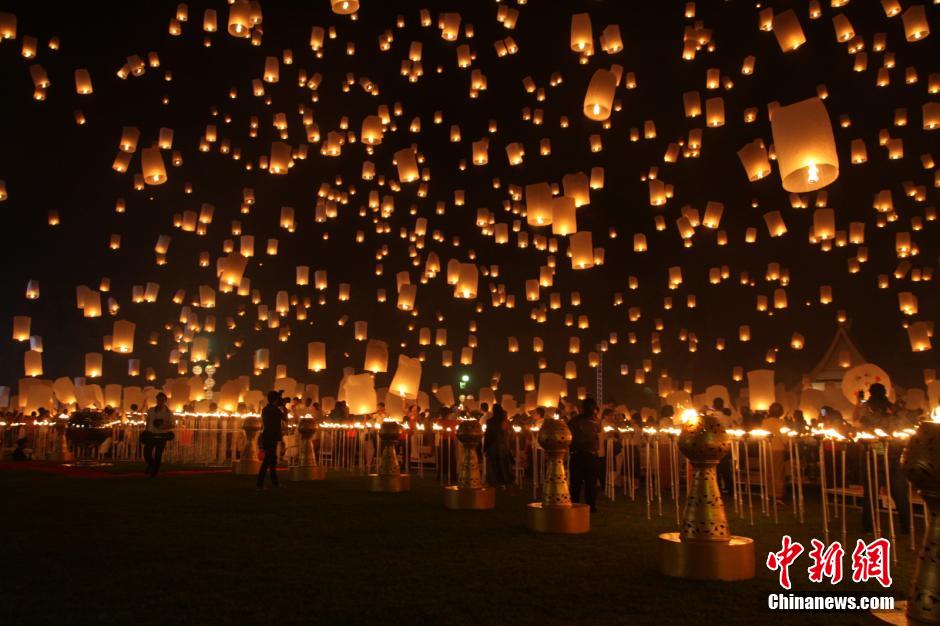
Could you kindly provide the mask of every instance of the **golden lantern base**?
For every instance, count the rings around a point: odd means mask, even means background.
[[[470,488],[462,488],[455,485],[444,487],[444,504],[446,509],[455,510],[485,510],[495,508],[496,493],[494,489],[490,487]]]
[[[49,460],[55,463],[68,463],[74,461],[74,455],[70,452],[55,452],[49,456]]]
[[[257,460],[242,459],[233,463],[233,472],[237,475],[257,475],[261,467],[261,462]]]
[[[590,509],[587,504],[573,503],[569,506],[547,506],[540,502],[527,504],[527,527],[534,532],[562,534],[575,534],[586,533],[590,531]]]
[[[377,474],[369,474],[369,491],[374,492],[402,492],[410,490],[410,474],[387,475]]]
[[[295,466],[290,468],[290,480],[295,481],[317,481],[324,480],[326,476],[326,468],[319,465],[312,466]]]
[[[660,568],[662,573],[673,577],[700,580],[712,580],[733,581],[753,579],[755,575],[755,550],[753,540],[746,537],[732,536],[730,541],[681,541],[678,531],[659,534],[660,556]]]

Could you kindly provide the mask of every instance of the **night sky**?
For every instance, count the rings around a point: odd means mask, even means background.
[[[908,258],[914,270],[937,272],[938,223],[924,218],[937,202],[935,170],[923,167],[922,155],[938,152],[940,130],[923,131],[921,106],[940,97],[928,92],[929,74],[940,72],[940,7],[925,2],[932,32],[923,42],[906,43],[901,16],[887,18],[880,2],[857,0],[837,9],[821,1],[822,16],[811,20],[804,2],[794,6],[808,41],[795,52],[782,53],[772,32],[760,32],[754,2],[698,2],[694,20],[683,17],[685,2],[572,1],[532,0],[521,6],[514,30],[497,22],[497,2],[363,1],[357,22],[331,12],[328,0],[264,2],[261,46],[228,35],[226,3],[191,1],[181,37],[167,34],[177,3],[158,1],[93,5],[78,3],[0,2],[0,11],[18,15],[17,39],[0,42],[1,173],[10,197],[0,204],[4,346],[0,353],[0,383],[16,387],[28,344],[11,341],[12,316],[32,316],[32,334],[42,336],[44,377],[82,376],[85,352],[100,352],[115,318],[137,323],[134,356],[162,380],[178,375],[168,359],[181,309],[170,298],[184,288],[187,304],[197,299],[200,284],[218,288],[215,263],[237,220],[256,243],[246,274],[271,310],[278,290],[313,300],[306,320],[284,317],[291,338],[280,343],[277,328],[256,330],[257,310],[248,297],[218,293],[216,309],[192,309],[218,319],[210,344],[219,382],[251,372],[253,350],[271,348],[271,368],[251,380],[253,389],[271,385],[276,364],[286,364],[290,377],[321,384],[321,395],[332,395],[346,365],[361,371],[365,342],[353,340],[354,321],[367,320],[369,337],[390,342],[389,373],[377,375],[376,387],[389,384],[399,353],[425,356],[422,389],[471,375],[470,392],[501,372],[500,392],[521,396],[523,374],[536,372],[539,356],[553,373],[576,361],[579,385],[595,389],[587,352],[615,332],[620,340],[605,353],[605,395],[635,404],[652,395],[660,371],[701,391],[709,384],[729,384],[733,367],[774,369],[779,382],[795,385],[825,351],[837,328],[837,311],[845,310],[857,348],[902,386],[923,385],[923,369],[940,366],[935,350],[913,353],[903,323],[936,320],[940,305],[936,280],[891,279],[888,289],[878,289],[877,278],[896,269],[895,234],[909,231],[921,254]],[[809,241],[817,193],[803,194],[808,208],[794,209],[776,171],[751,184],[735,153],[756,138],[773,143],[766,105],[815,97],[823,84],[840,160],[840,178],[825,189],[839,231],[863,221],[868,259],[857,273],[847,271],[860,246],[850,244],[825,252]],[[577,212],[578,230],[590,230],[606,261],[590,270],[571,270],[565,237],[559,235],[554,285],[540,291],[543,306],[556,291],[564,305],[536,324],[523,287],[547,263],[548,251],[495,243],[476,226],[477,209],[487,207],[498,223],[522,219],[522,230],[551,237],[551,229],[526,226],[523,202],[508,203],[510,187],[551,181],[600,166],[606,181]],[[321,157],[319,143],[283,177],[257,167],[278,137],[271,116],[286,113],[290,146],[307,143],[299,107],[311,109],[323,140],[344,115],[357,138],[363,117],[398,102],[404,111],[369,157],[363,144],[346,142],[339,157]],[[614,63],[635,74],[636,89],[617,88],[621,109],[612,113],[609,130],[584,116],[581,104],[593,71]],[[135,191],[141,148],[155,141],[160,127],[172,128],[183,166],[173,167],[166,149],[167,183]],[[707,201],[721,202],[728,245],[718,246],[716,230],[697,226],[691,247],[684,247],[674,223],[686,205],[703,212]],[[426,198],[409,182],[393,193],[386,182],[399,180],[391,154],[415,143],[430,172]],[[444,268],[450,258],[498,269],[498,278],[480,274],[477,301],[455,299]],[[417,284],[430,250],[440,257],[442,272],[417,288],[416,315],[395,309],[396,273],[406,270]],[[109,277],[119,313],[86,320],[76,305],[77,284],[97,289],[102,277]],[[682,93],[724,98],[726,124],[717,129],[684,116]],[[597,49],[585,65],[569,47],[571,13],[589,12]],[[834,35],[832,17],[845,13],[866,46],[868,70],[853,72],[854,57]],[[789,273],[787,309],[758,312],[755,301],[782,286],[764,278],[771,261]],[[123,126],[136,126],[142,135],[127,174],[111,170]],[[350,194],[334,219],[314,221],[317,193],[323,183]],[[173,215],[198,210],[204,202],[216,206],[205,236],[174,228]],[[360,214],[372,189],[395,198],[386,233],[377,234],[373,210]],[[682,60],[683,30],[701,20],[715,50],[701,49],[693,61]],[[455,366],[441,368],[441,347],[417,345],[421,327],[446,328]],[[700,156],[664,163],[666,147],[702,128]],[[127,377],[127,355],[105,353],[103,381],[141,385],[144,377]],[[124,81],[115,76],[129,55],[159,54],[160,67]],[[664,206],[651,207],[645,177],[652,166],[675,193]],[[412,41],[423,42],[423,75],[413,84],[399,73]],[[315,287],[294,284],[297,265],[329,272],[324,306]],[[280,58],[280,82],[264,84],[265,98],[252,96],[251,80],[261,78],[266,55]],[[243,158],[197,149],[209,123]],[[429,219],[419,266],[412,265],[407,237],[419,216]],[[309,341],[328,343],[328,370],[315,374],[305,369]],[[458,42],[442,40],[436,16],[450,10],[463,16]],[[897,219],[879,228],[873,197],[890,188]],[[625,50],[610,56],[596,39],[608,24],[619,24]],[[43,66],[51,81],[44,101],[34,100],[29,65]],[[903,141],[904,157],[891,161],[877,141],[880,129]],[[309,46],[312,26],[337,29],[318,59]],[[132,285],[161,284],[157,303],[132,303]],[[762,214],[781,210],[789,233],[770,239]],[[489,164],[471,165],[471,141],[489,136]],[[78,67],[90,70],[95,93],[77,96],[73,74]],[[859,137],[867,145],[868,163],[851,165],[848,144]],[[920,311],[908,317],[897,308],[899,291],[916,294]],[[489,285],[504,285],[516,308],[493,307]],[[524,164],[510,167],[503,147],[514,141],[525,145]],[[161,233],[172,237],[165,266],[155,264],[154,246]],[[895,56],[889,87],[874,86],[887,52]],[[455,49],[468,43],[476,55],[471,68],[458,69]],[[297,231],[289,233],[278,225],[282,206],[294,207]],[[519,53],[498,58],[492,43],[512,36]],[[38,38],[38,56],[27,60],[20,54],[24,34]],[[488,88],[469,98],[471,70],[484,72]],[[364,159],[372,161],[386,185],[360,179]],[[297,84],[300,70],[323,75],[317,91]],[[459,366],[460,348],[476,335],[473,365]],[[218,10],[218,33],[203,32],[203,11]],[[670,266],[681,266],[684,283],[671,291],[666,284]],[[734,88],[705,89],[710,67]],[[924,202],[904,195],[905,180],[926,188]],[[709,285],[709,268],[729,266],[729,279]],[[546,93],[543,103],[522,87],[527,75]],[[29,279],[40,281],[41,297],[30,302],[24,296]],[[567,314],[589,316],[590,328],[564,325]],[[379,96],[368,95],[357,83],[364,75],[380,87]],[[239,213],[246,186],[257,198],[248,214]],[[646,233],[649,251],[633,252],[633,234]],[[525,108],[544,111],[541,126],[522,119]],[[661,353],[651,355],[651,335],[660,319]],[[379,36],[388,29],[394,36],[390,51],[379,51]],[[819,286],[832,285],[833,303],[819,304]],[[632,377],[651,358],[645,389]],[[886,52],[872,51],[875,33],[886,33]],[[339,283],[351,283],[351,300],[337,301]],[[756,56],[754,75],[741,75],[742,60]],[[655,121],[656,139],[641,139],[646,120]],[[592,154],[588,137],[600,133],[604,150]],[[805,335],[805,349],[789,348],[794,331]],[[738,342],[738,326],[751,325],[751,342]],[[276,257],[264,254],[269,237],[280,242]],[[566,354],[572,335],[581,340],[580,354]],[[894,125],[898,108],[907,108],[907,126]],[[696,334],[699,347],[692,353],[682,331]],[[539,141],[551,139],[551,156],[539,156]],[[546,341],[543,355],[531,352],[536,335]],[[48,210],[58,210],[62,224],[49,227]],[[249,117],[259,117],[257,137],[249,137]],[[450,125],[460,125],[461,142],[450,142]],[[747,107],[758,109],[755,123],[742,121]],[[507,352],[508,336],[519,339],[519,353]],[[630,306],[643,310],[637,323],[626,318]],[[430,27],[419,23],[423,7],[433,14]],[[757,228],[757,243],[744,243],[748,227]],[[918,82],[904,84],[908,67],[916,68]],[[455,206],[454,190],[465,190],[465,206]],[[120,250],[109,250],[111,234],[121,234]],[[346,94],[341,88],[348,73],[357,81]],[[211,257],[210,267],[197,267],[203,250]],[[76,126],[74,110],[82,110],[88,123]],[[557,71],[564,82],[551,88],[548,78]],[[421,133],[408,132],[413,118],[421,120]],[[764,3],[779,13],[792,3]],[[375,301],[380,287],[389,294],[385,304]],[[126,213],[115,212],[116,199],[125,199]],[[60,50],[49,50],[49,38],[60,38]],[[654,229],[657,214],[665,219],[664,231]],[[764,360],[777,347],[776,364]]]

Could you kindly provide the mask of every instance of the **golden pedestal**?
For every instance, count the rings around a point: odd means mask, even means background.
[[[445,487],[444,498],[445,508],[453,510],[483,510],[495,508],[495,490],[483,484],[477,451],[483,437],[483,430],[478,420],[473,419],[461,420],[456,430],[456,437],[463,447],[462,461],[458,470],[457,484]]]
[[[686,501],[682,526],[679,532],[659,534],[660,568],[665,575],[689,579],[733,581],[750,579],[755,576],[755,547],[752,539],[731,535],[717,479],[717,464],[730,450],[730,439],[716,419],[706,415],[698,418],[683,429],[678,439],[678,448],[688,458],[693,468],[693,474]]]
[[[410,474],[401,474],[399,463],[395,449],[395,445],[400,439],[402,431],[401,425],[392,421],[386,421],[380,426],[379,437],[382,448],[377,474],[369,474],[369,492],[401,492],[410,490]]]
[[[68,450],[67,425],[67,420],[59,420],[55,426],[55,450],[49,456],[49,460],[58,463],[66,463],[74,460],[74,454]]]
[[[464,488],[456,485],[444,487],[444,504],[446,509],[455,510],[485,510],[495,508],[496,493],[494,489],[489,487],[471,488]]]
[[[233,463],[233,473],[237,475],[257,475],[260,470],[261,464],[260,460],[246,459],[242,459]]]
[[[409,491],[410,489],[410,474],[387,475],[383,474],[369,474],[369,491],[374,492],[387,492],[391,493]]]
[[[324,480],[326,476],[326,468],[319,465],[311,465],[307,466],[294,466],[290,468],[290,480],[295,481],[317,481]]]
[[[660,548],[660,568],[663,574],[674,577],[701,580],[717,580],[728,581],[747,580],[755,577],[755,553],[753,540],[747,537],[731,536],[730,541],[682,541],[678,532],[660,534],[658,540]]]
[[[588,505],[576,503],[565,506],[544,505],[540,502],[527,504],[526,520],[528,528],[534,532],[564,534],[575,534],[586,533],[590,531],[590,509]]]
[[[290,481],[315,481],[324,480],[326,473],[325,468],[317,464],[313,444],[313,440],[318,428],[317,422],[310,418],[300,418],[297,425],[297,429],[300,436],[298,464],[290,468]]]
[[[546,533],[573,534],[590,532],[590,507],[586,504],[571,503],[564,462],[565,455],[571,443],[572,435],[566,423],[559,419],[546,419],[539,430],[538,443],[546,451],[547,459],[542,489],[542,502],[528,503],[526,514],[528,528],[532,531]]]
[[[249,416],[243,420],[242,427],[245,433],[245,443],[238,461],[233,463],[233,470],[236,475],[245,475],[258,474],[262,463],[258,460],[258,453],[257,436],[261,429],[262,423],[258,417],[254,416]]]

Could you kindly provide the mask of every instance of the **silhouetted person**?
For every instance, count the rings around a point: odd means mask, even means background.
[[[16,447],[12,454],[12,461],[30,461],[31,453],[26,446],[28,440],[25,436],[16,440]]]
[[[491,416],[487,421],[484,439],[484,453],[486,458],[487,482],[492,485],[505,488],[512,484],[513,480],[510,459],[509,431],[510,425],[505,412],[500,404],[494,404]]]
[[[174,438],[173,430],[175,425],[174,415],[167,405],[167,395],[160,391],[156,396],[156,405],[147,410],[146,429],[141,438],[144,445],[144,456],[147,466],[145,471],[153,479],[158,473],[166,443]]]
[[[887,471],[890,476],[890,495],[896,507],[900,523],[894,527],[902,534],[909,534],[910,513],[908,482],[900,467],[900,457],[904,444],[889,442],[873,442],[862,448],[868,452],[869,446],[878,452],[877,476],[871,476],[871,480],[880,486],[885,484],[884,446],[888,446],[888,464]],[[861,427],[869,431],[879,428],[889,433],[911,425],[898,415],[897,408],[889,399],[885,387],[878,382],[869,386],[869,397],[863,404],[860,414]],[[869,497],[873,486],[869,482],[866,461],[861,462],[864,491],[864,496],[862,500],[862,527],[865,532],[872,532],[872,514]],[[872,473],[876,471],[872,463]],[[875,498],[880,496],[874,493]]]
[[[570,448],[570,494],[573,502],[581,502],[581,490],[583,485],[585,503],[589,505],[592,512],[596,512],[597,476],[597,452],[599,445],[600,424],[597,420],[598,407],[595,401],[590,397],[584,400],[581,411],[567,423],[572,434],[572,442]]]
[[[270,391],[267,395],[268,403],[262,411],[261,417],[263,425],[260,441],[264,455],[257,479],[257,485],[259,489],[263,488],[265,475],[269,468],[271,481],[273,487],[278,487],[279,483],[276,471],[278,446],[282,438],[282,422],[285,416],[282,407],[281,393],[277,391]]]

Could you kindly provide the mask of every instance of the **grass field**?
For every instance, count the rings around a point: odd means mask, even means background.
[[[578,536],[540,536],[525,529],[525,497],[500,494],[496,511],[444,511],[440,485],[431,479],[414,479],[411,493],[377,495],[366,491],[366,478],[338,474],[321,483],[282,483],[280,490],[255,491],[252,478],[223,474],[161,476],[152,481],[135,474],[80,478],[11,470],[0,472],[4,505],[0,523],[3,538],[0,624],[412,624],[583,624],[876,623],[863,613],[771,613],[765,609],[767,593],[780,592],[775,576],[762,565],[768,551],[780,549],[780,536],[786,532],[806,542],[821,535],[816,507],[807,511],[807,524],[799,526],[786,506],[780,509],[780,525],[762,517],[754,527],[732,517],[732,531],[757,540],[758,577],[743,583],[705,583],[666,578],[657,572],[656,533],[675,529],[672,502],[664,501],[664,516],[647,521],[643,502],[601,500],[591,534]],[[903,541],[899,563],[892,568],[895,596],[905,596],[914,557]],[[851,510],[843,590],[854,592],[881,588],[851,583],[851,554],[859,512]],[[823,589],[807,582],[805,553],[791,570],[795,589]]]

